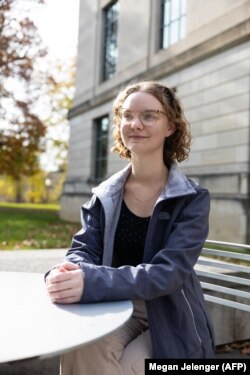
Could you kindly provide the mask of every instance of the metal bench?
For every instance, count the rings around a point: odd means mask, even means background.
[[[250,272],[250,245],[240,244],[227,242],[213,241],[207,240],[201,254],[195,267],[195,270],[201,280],[201,284],[204,291],[205,300],[214,303],[245,311],[250,313],[250,291],[250,280],[249,276]]]

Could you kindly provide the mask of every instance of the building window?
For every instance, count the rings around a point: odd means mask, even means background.
[[[104,116],[96,120],[95,125],[95,147],[94,170],[94,179],[97,181],[101,180],[106,177],[107,171],[107,167],[108,145],[108,136],[109,122],[109,118],[108,116]]]
[[[104,28],[104,37],[103,60],[103,68],[102,77],[103,81],[110,79],[114,76],[116,70],[118,55],[117,39],[118,23],[118,0],[110,4],[103,10]]]
[[[186,31],[186,0],[161,0],[161,11],[160,34],[160,48],[164,49],[184,38]]]

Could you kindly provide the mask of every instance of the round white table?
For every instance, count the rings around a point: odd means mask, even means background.
[[[56,355],[96,340],[112,332],[126,322],[132,314],[133,306],[130,301],[120,301],[90,304],[79,304],[61,305],[52,303],[48,297],[45,286],[43,274],[16,272],[0,272],[0,363],[4,363],[34,358],[41,358]]]

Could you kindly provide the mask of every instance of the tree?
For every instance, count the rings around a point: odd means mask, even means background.
[[[47,112],[44,116],[43,119],[47,126],[46,140],[47,154],[50,154],[55,169],[66,172],[67,159],[68,139],[69,126],[67,118],[68,112],[72,106],[75,87],[74,88],[76,71],[76,66],[75,57],[67,61],[62,61],[58,60],[50,66],[50,75],[47,87],[47,92],[48,100],[46,104]]]
[[[0,174],[4,174],[10,176],[16,184],[16,200],[20,202],[21,196],[21,181],[23,176],[30,176],[36,173],[39,169],[39,155],[43,148],[41,140],[45,136],[46,130],[46,125],[39,117],[35,110],[34,104],[39,96],[40,89],[38,81],[34,80],[35,68],[38,60],[42,58],[46,55],[46,49],[41,47],[42,45],[37,29],[32,21],[23,10],[24,3],[29,4],[42,4],[44,0],[0,0],[0,98]]]

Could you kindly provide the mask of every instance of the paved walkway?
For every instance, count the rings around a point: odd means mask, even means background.
[[[45,273],[49,269],[55,264],[61,261],[66,253],[68,249],[46,249],[42,250],[6,250],[0,251],[0,271],[9,271],[32,272]]]

